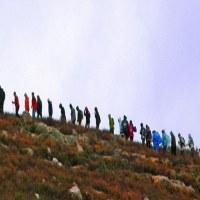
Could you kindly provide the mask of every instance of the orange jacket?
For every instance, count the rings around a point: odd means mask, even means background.
[[[29,97],[27,95],[25,98],[25,111],[28,111],[28,113],[30,108],[29,107]]]

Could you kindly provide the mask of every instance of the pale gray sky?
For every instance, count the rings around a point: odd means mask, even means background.
[[[47,97],[53,101],[54,112],[53,117],[57,119],[61,116],[58,106],[60,102],[65,106],[67,119],[70,119],[70,102],[74,107],[78,106],[83,110],[87,105],[92,115],[91,125],[95,127],[94,106],[98,107],[102,122],[99,128],[108,128],[108,116],[109,112],[115,119],[115,133],[119,133],[117,119],[125,114],[139,129],[140,122],[149,125],[151,129],[160,132],[164,128],[168,134],[172,130],[177,137],[179,132],[187,139],[188,133],[192,134],[195,142],[195,146],[199,146],[199,129],[198,125],[199,121],[200,73],[199,66],[200,38],[200,1],[167,1],[163,0],[143,1],[120,1],[116,0],[100,1],[72,1],[64,0],[56,1],[50,0],[34,1],[14,0],[16,1],[2,0],[0,4],[0,57],[0,84],[6,92],[5,111],[13,112],[11,101],[13,100],[13,91],[17,92],[20,103],[20,114],[24,109],[24,93],[28,93],[30,100],[32,91],[40,95],[43,102],[43,114],[47,116]],[[140,141],[140,135],[136,133],[135,139]]]

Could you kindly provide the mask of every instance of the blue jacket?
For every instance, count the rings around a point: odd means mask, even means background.
[[[162,143],[162,139],[159,133],[155,131],[153,134],[153,138],[151,139],[153,139],[153,143],[156,145],[158,145]]]
[[[168,146],[170,142],[169,137],[165,132],[162,134],[162,146],[164,147]]]

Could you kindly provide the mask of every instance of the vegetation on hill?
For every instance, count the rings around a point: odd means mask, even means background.
[[[47,119],[37,121],[24,122],[22,118],[17,118],[11,114],[0,115],[0,191],[1,199],[25,199],[61,200],[64,199],[84,199],[88,200],[97,199],[103,200],[108,199],[132,200],[133,199],[140,200],[146,197],[151,200],[158,199],[167,200],[171,199],[176,200],[200,199],[199,191],[200,187],[200,158],[196,155],[194,159],[190,159],[189,151],[184,158],[179,156],[179,151],[177,157],[171,156],[169,152],[163,157],[162,151],[156,152],[137,143],[123,140],[120,136],[115,136],[104,130],[87,129],[81,126],[75,126],[70,123],[62,124],[58,121]],[[70,192],[71,187],[80,189],[80,194]]]

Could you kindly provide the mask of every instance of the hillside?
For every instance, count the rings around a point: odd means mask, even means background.
[[[71,124],[62,124],[58,121],[50,121],[48,118],[41,121],[34,121],[26,115],[22,118],[17,118],[11,114],[0,115],[0,199],[32,200],[33,199],[51,200],[74,199],[84,199],[88,200],[97,199],[103,200],[108,199],[118,200],[133,199],[140,200],[145,199],[154,200],[158,199],[167,200],[177,200],[200,199],[199,191],[200,187],[200,159],[197,155],[192,161],[187,151],[185,158],[180,157],[178,152],[176,157],[170,156],[169,150],[164,158],[161,149],[157,152],[142,146],[140,143],[125,141],[119,136],[112,135],[106,131],[100,131],[93,129],[87,129],[81,126],[75,126]]]

